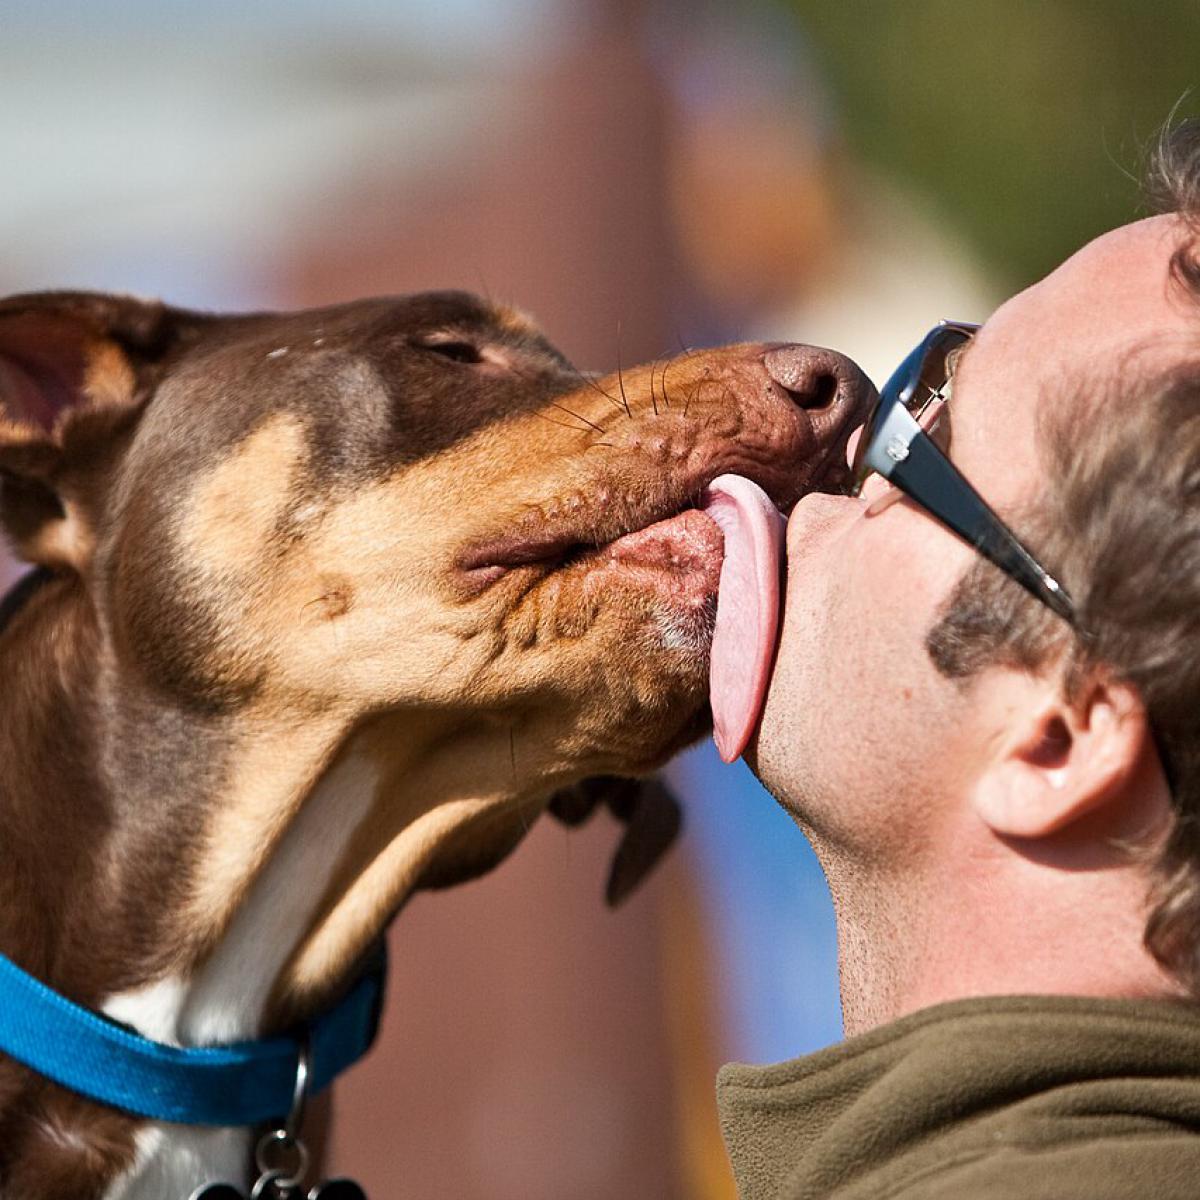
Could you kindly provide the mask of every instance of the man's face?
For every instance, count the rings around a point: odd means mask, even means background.
[[[780,647],[756,743],[748,757],[765,784],[821,843],[887,862],[932,852],[952,841],[964,807],[956,804],[1006,725],[1004,697],[995,672],[986,671],[964,688],[938,674],[925,651],[925,639],[958,578],[974,560],[974,552],[932,517],[874,477],[858,499],[812,493],[797,505],[789,522],[787,586]],[[1177,217],[1158,217],[1116,230],[1088,245],[1041,282],[1010,300],[991,317],[958,363],[953,386],[950,457],[988,503],[1021,532],[1021,509],[1034,510],[1044,479],[1038,422],[1053,410],[1087,438],[1091,430],[1088,402],[1123,372],[1146,374],[1167,369],[1195,347],[1196,307],[1169,278],[1169,259],[1185,234]]]

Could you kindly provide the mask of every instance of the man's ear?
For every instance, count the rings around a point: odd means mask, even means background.
[[[1149,769],[1161,771],[1145,707],[1138,690],[1101,667],[1092,670],[1070,696],[1064,695],[1057,671],[1035,676],[1010,673],[1005,731],[996,739],[971,794],[975,812],[995,833],[1012,838],[1035,839],[1051,836],[1139,791]],[[1114,825],[1124,824],[1133,814],[1113,810]]]
[[[195,319],[155,303],[93,293],[41,293],[0,300],[0,523],[21,558],[50,567],[82,569],[90,555],[97,506],[130,428],[158,381],[163,359],[177,342],[184,324]]]

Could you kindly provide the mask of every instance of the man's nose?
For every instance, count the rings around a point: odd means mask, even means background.
[[[771,379],[784,390],[795,404],[807,412],[817,434],[824,439],[837,439],[863,422],[878,398],[875,387],[863,372],[850,358],[830,349],[799,344],[789,344],[772,347],[764,354],[763,363]]]

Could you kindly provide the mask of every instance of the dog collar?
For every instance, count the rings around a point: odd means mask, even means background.
[[[72,1002],[0,955],[0,1051],[66,1088],[91,1099],[157,1121],[216,1126],[251,1126],[282,1118],[293,1109],[298,1077],[304,1077],[312,1094],[320,1091],[368,1051],[377,1030],[387,962],[381,947],[367,972],[339,1003],[293,1035],[212,1047],[183,1048],[152,1041],[93,1011]]]

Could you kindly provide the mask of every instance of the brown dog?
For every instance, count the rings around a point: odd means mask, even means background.
[[[579,375],[525,318],[457,293],[377,300],[298,314],[212,317],[109,296],[59,293],[0,302],[0,518],[20,557],[40,566],[7,602],[0,635],[0,828],[0,950],[52,987],[160,1041],[205,1045],[264,1035],[321,1008],[411,892],[481,873],[510,850],[553,794],[594,775],[642,776],[707,728],[707,654],[721,557],[720,531],[693,505],[714,476],[735,471],[759,483],[782,510],[810,488],[833,485],[870,386],[846,359],[810,348],[749,346],[692,354],[597,382]],[[0,1195],[10,1198],[183,1197],[206,1179],[246,1180],[250,1131],[159,1126],[92,1104],[0,1058]],[[577,818],[599,794],[584,790],[556,801],[561,816]],[[634,846],[613,886],[623,892],[643,865]]]

